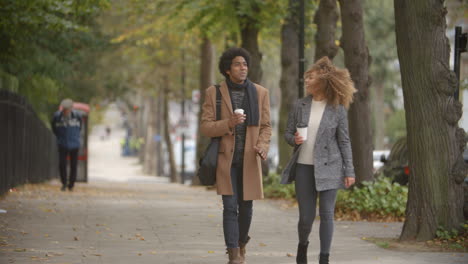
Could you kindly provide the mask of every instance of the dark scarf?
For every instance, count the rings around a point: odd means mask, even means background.
[[[259,115],[258,96],[256,88],[254,84],[248,79],[245,80],[243,84],[234,83],[228,78],[226,78],[226,83],[230,89],[245,89],[246,93],[245,94],[247,101],[247,103],[244,110],[246,115],[246,122],[248,126],[259,126]]]

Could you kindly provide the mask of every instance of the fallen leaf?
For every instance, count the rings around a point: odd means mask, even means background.
[[[294,257],[294,255],[290,253],[287,253],[286,256],[289,257]]]

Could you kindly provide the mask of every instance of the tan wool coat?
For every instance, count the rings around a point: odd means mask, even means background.
[[[212,137],[221,137],[217,166],[216,180],[217,186],[217,193],[220,195],[233,195],[230,172],[234,152],[235,140],[234,134],[228,125],[228,121],[233,112],[230,96],[226,82],[224,81],[220,83],[220,89],[222,97],[221,104],[221,120],[216,121],[216,90],[215,86],[209,87],[206,91],[205,100],[202,107],[201,127],[201,131],[205,136]],[[259,118],[259,126],[247,126],[244,155],[243,180],[243,200],[254,200],[263,198],[262,170],[261,169],[261,158],[254,149],[254,146],[261,148],[267,153],[269,148],[271,133],[269,93],[267,89],[259,85],[255,84],[258,96]]]

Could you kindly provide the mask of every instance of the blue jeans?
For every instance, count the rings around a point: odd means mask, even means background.
[[[235,248],[239,247],[239,242],[247,242],[249,229],[251,224],[253,203],[252,201],[243,201],[243,178],[242,166],[231,168],[231,180],[233,191],[233,195],[222,195],[223,205],[223,228],[225,241],[227,248]]]

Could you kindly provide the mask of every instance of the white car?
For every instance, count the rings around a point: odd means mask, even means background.
[[[390,153],[390,150],[374,150],[373,153],[373,169],[374,173],[385,164],[382,161],[382,157],[384,157],[386,161],[386,158],[387,160]]]

